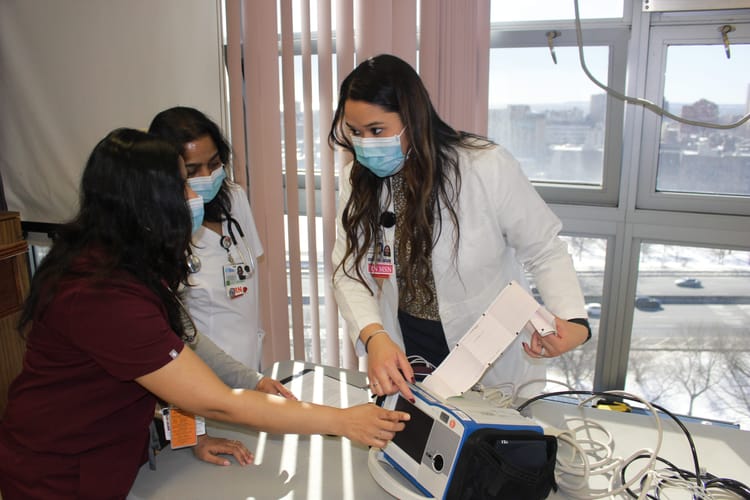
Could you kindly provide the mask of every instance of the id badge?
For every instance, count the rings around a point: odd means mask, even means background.
[[[368,251],[368,270],[373,278],[387,279],[393,274],[394,270],[393,245],[387,238],[384,242],[378,242]]]
[[[250,266],[242,262],[236,263],[228,263],[223,266],[223,270],[224,284],[227,296],[232,299],[242,296],[248,292],[247,281],[250,275]]]
[[[197,445],[197,436],[205,434],[205,418],[195,415],[172,406],[163,408],[162,409],[163,422],[165,438],[171,442],[171,448],[176,449]]]

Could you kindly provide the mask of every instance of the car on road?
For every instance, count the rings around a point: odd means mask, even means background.
[[[680,287],[695,288],[701,288],[702,284],[700,280],[696,278],[687,277],[681,278],[674,281],[674,284]]]
[[[648,296],[637,296],[635,302],[635,306],[637,309],[651,311],[660,310],[662,309],[662,305],[660,300],[654,297]]]
[[[599,303],[593,302],[591,303],[587,303],[585,304],[585,308],[589,317],[593,317],[597,318],[600,317],[601,313],[601,304]]]

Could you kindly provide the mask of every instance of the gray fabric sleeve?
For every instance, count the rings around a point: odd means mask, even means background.
[[[198,333],[194,342],[189,345],[193,350],[217,375],[227,386],[234,388],[240,388],[255,389],[259,381],[263,378],[262,374],[250,368],[233,358],[214,343],[211,339],[204,335]]]

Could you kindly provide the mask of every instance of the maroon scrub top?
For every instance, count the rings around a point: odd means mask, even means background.
[[[0,426],[0,490],[4,500],[19,498],[124,498],[131,488],[140,466],[146,461],[149,441],[149,426],[154,414],[156,398],[133,379],[166,366],[183,349],[184,344],[170,327],[164,305],[153,292],[129,275],[123,273],[112,279],[95,282],[88,278],[69,279],[60,283],[56,294],[41,316],[36,318],[28,337],[28,346],[22,371],[10,386],[8,407]]]

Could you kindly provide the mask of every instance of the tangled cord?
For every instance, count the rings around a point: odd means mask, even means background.
[[[614,456],[614,439],[610,432],[599,423],[587,418],[572,417],[565,420],[566,429],[557,430],[558,450],[556,473],[556,480],[561,491],[572,498],[589,500],[625,494],[633,498],[659,500],[671,489],[689,493],[694,500],[713,500],[735,498],[750,500],[750,488],[737,480],[717,477],[701,470],[696,449],[691,434],[679,418],[664,408],[632,394],[622,391],[579,391],[571,389],[564,383],[552,380],[533,380],[517,387],[510,383],[492,386],[477,385],[471,390],[480,392],[483,398],[502,408],[515,407],[520,412],[536,401],[552,397],[573,396],[578,397],[578,406],[582,407],[598,397],[614,397],[638,402],[646,408],[654,419],[657,437],[654,449],[641,449],[625,458]],[[663,427],[659,413],[667,414],[680,428],[689,443],[695,472],[679,469],[670,462],[658,456],[663,441]],[[554,382],[571,390],[541,394],[519,403],[519,392],[527,385],[540,382]],[[646,460],[646,464],[627,480],[627,470],[635,461]],[[666,464],[666,468],[657,469],[657,463]]]
[[[677,489],[690,492],[693,498],[697,500],[724,498],[737,498],[750,499],[750,488],[741,482],[733,479],[725,478],[720,478],[708,472],[703,472],[696,477],[695,473],[678,467],[668,460],[659,457],[656,459],[667,467],[653,471],[653,478],[655,482],[655,494],[649,494],[646,498],[658,500],[664,490]],[[630,462],[623,465],[622,473],[623,477],[629,464],[645,457],[641,455],[633,458]],[[730,493],[731,497],[724,496],[718,497],[712,494],[710,490],[715,490],[719,493],[723,494]],[[628,492],[631,496],[635,497],[634,492]]]

